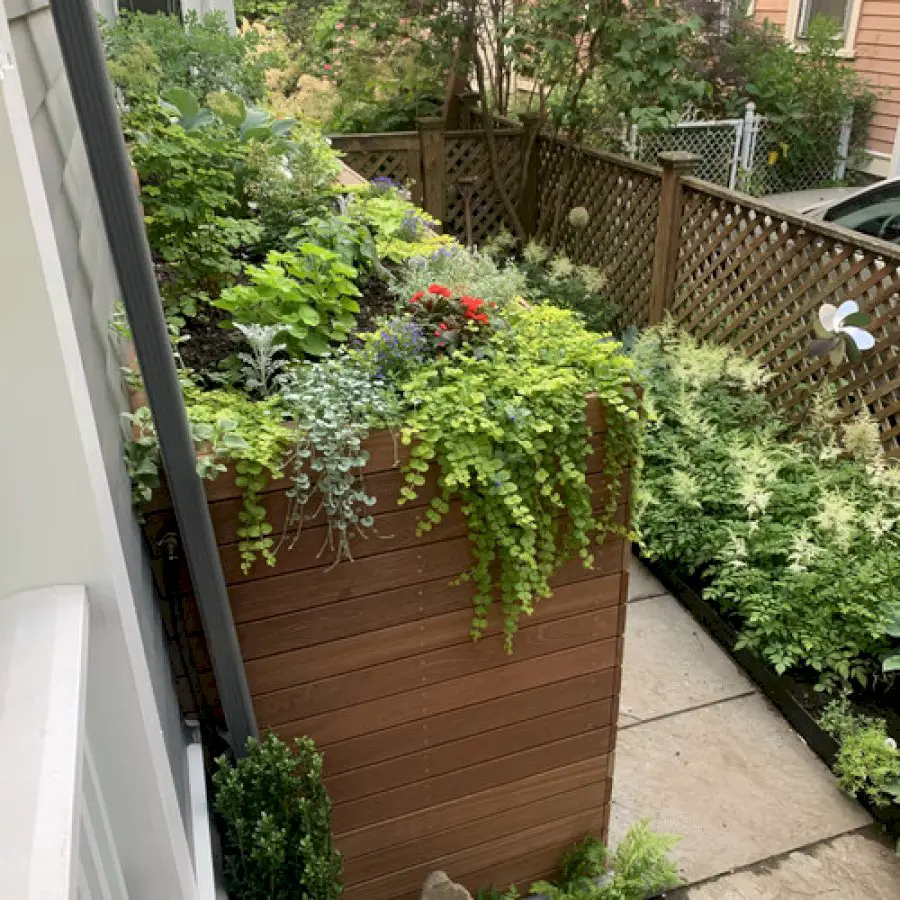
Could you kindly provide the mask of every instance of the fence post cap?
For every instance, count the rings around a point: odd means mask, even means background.
[[[664,151],[658,154],[658,163],[664,169],[670,169],[680,173],[692,171],[701,160],[699,155],[686,151],[674,150],[676,151]]]
[[[444,121],[442,116],[424,116],[415,118],[417,127],[421,130],[438,130],[442,128]]]

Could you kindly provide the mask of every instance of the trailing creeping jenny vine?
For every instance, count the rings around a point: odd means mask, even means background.
[[[566,558],[578,554],[587,568],[593,564],[592,543],[624,528],[616,524],[617,501],[622,475],[637,453],[639,416],[638,400],[631,378],[631,365],[616,343],[585,331],[573,314],[549,306],[508,311],[511,328],[498,331],[489,349],[481,354],[454,354],[415,374],[402,388],[411,409],[402,431],[402,441],[411,446],[400,502],[414,499],[432,462],[440,466],[439,487],[419,528],[424,532],[440,522],[458,496],[468,524],[474,564],[462,577],[475,585],[472,637],[477,640],[488,627],[488,610],[496,598],[501,604],[506,649],[509,653],[522,616],[532,614],[535,601],[551,596],[550,579]],[[592,449],[586,417],[587,394],[594,394],[607,415],[602,464],[607,497],[601,510],[593,512],[586,468]]]

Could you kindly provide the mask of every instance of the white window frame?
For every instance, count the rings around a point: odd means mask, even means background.
[[[840,56],[850,58],[855,57],[855,42],[858,30],[863,0],[849,0],[844,25],[844,40],[843,47],[837,52]],[[786,40],[796,48],[802,48],[804,39],[801,35],[801,24],[807,9],[809,0],[789,0],[786,22],[785,35]]]

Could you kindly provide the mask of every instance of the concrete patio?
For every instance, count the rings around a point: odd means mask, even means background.
[[[889,843],[881,838],[866,811],[840,791],[831,773],[733,662],[636,559],[632,563],[610,841],[614,845],[634,819],[648,817],[654,829],[682,836],[677,855],[685,887],[668,895],[691,900],[782,900],[799,897],[833,900],[896,900],[900,895],[900,863]]]

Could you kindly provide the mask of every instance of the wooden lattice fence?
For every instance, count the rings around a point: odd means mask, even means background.
[[[465,199],[466,179],[473,179],[471,186],[472,243],[482,245],[492,236],[503,230],[512,230],[512,225],[493,176],[488,149],[484,133],[480,131],[446,132],[444,137],[447,204],[444,222],[446,230],[462,239],[466,239]],[[518,197],[522,178],[521,148],[524,130],[519,129],[497,129],[494,134],[501,177],[508,197],[515,203]]]
[[[445,131],[433,120],[423,120],[420,131],[382,134],[335,135],[331,137],[332,144],[342,155],[347,165],[368,180],[386,178],[409,187],[412,199],[441,221],[446,231],[464,242],[468,239],[465,210],[468,194],[471,213],[473,244],[480,245],[503,229],[512,230],[512,225],[493,176],[488,146],[483,131],[474,129]],[[522,149],[525,133],[523,127],[497,127],[494,134],[499,170],[508,195],[514,203],[518,200],[523,172]]]
[[[495,130],[499,169],[510,198],[522,197],[517,212],[530,232],[547,236],[558,230],[556,246],[574,262],[595,266],[606,275],[606,297],[619,308],[621,324],[647,325],[668,317],[700,338],[731,344],[766,365],[771,372],[770,395],[792,411],[811,388],[827,378],[836,385],[838,399],[846,416],[865,408],[878,421],[887,452],[900,456],[900,247],[774,208],[762,201],[688,176],[693,158],[686,154],[661,154],[662,168],[540,135],[535,144],[533,177],[524,159],[528,131],[502,123]],[[438,120],[427,120],[417,132],[388,135],[353,135],[333,139],[349,164],[367,178],[386,177],[410,184],[415,198],[456,237],[466,240],[464,188],[470,192],[473,243],[480,245],[510,223],[493,178],[485,135],[478,130],[444,131]],[[837,305],[852,298],[873,318],[869,328],[877,344],[858,361],[833,368],[826,356],[815,360],[807,352],[818,310],[824,302]],[[568,213],[577,206],[587,210],[587,225],[578,229],[568,221]]]
[[[886,447],[896,454],[900,449],[900,254],[891,244],[781,211],[751,198],[693,179],[683,180],[679,252],[673,293],[668,310],[675,322],[701,338],[729,343],[766,365],[772,375],[768,390],[788,410],[802,401],[810,386],[826,378],[836,382],[839,402],[849,414],[863,407],[878,420]],[[823,303],[837,304],[852,299],[873,318],[868,328],[877,342],[856,364],[847,361],[835,370],[826,357],[814,358],[807,353],[814,322]]]
[[[652,296],[650,273],[653,266],[660,196],[660,174],[657,168],[596,151],[569,148],[564,141],[542,138],[538,142],[539,166],[539,188],[538,217],[544,222],[550,219],[546,232],[551,234],[553,217],[560,215],[559,249],[573,260],[596,267],[605,275],[607,296],[619,309],[622,320],[628,323],[645,323],[649,321]],[[588,213],[587,226],[576,228],[568,222],[567,213],[575,207],[583,207]],[[562,198],[557,213],[557,199]]]
[[[408,185],[414,201],[421,204],[423,199],[420,143],[419,132],[396,132],[398,133],[337,135],[330,138],[333,147],[340,152],[348,166],[370,181],[377,178],[387,178],[399,184]]]

